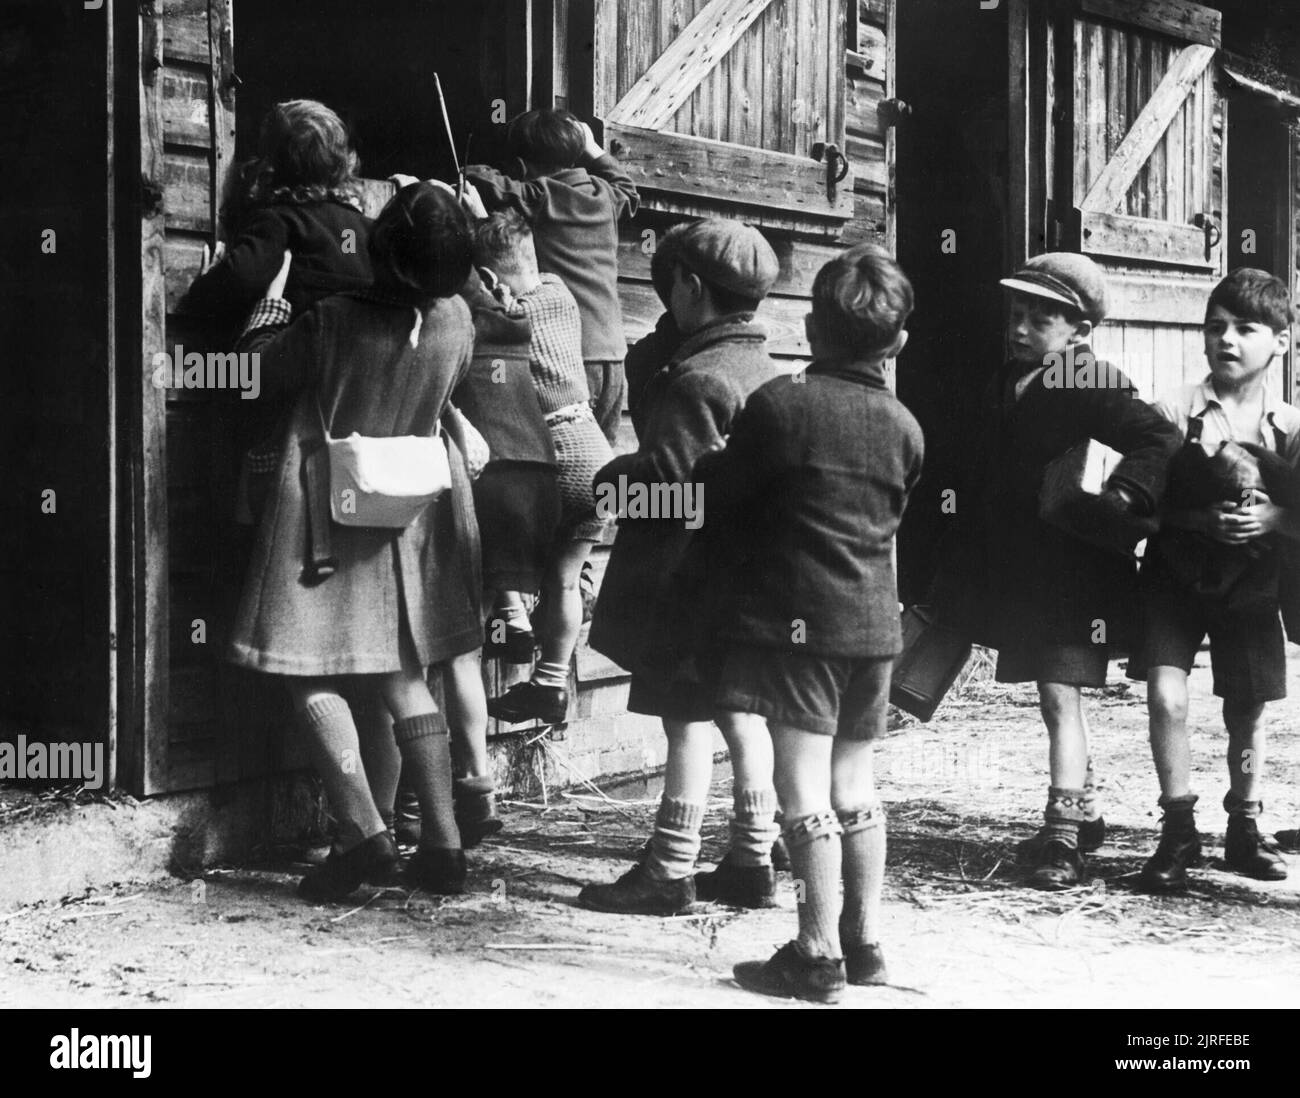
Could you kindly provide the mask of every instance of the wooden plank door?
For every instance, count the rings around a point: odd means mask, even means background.
[[[826,166],[811,155],[817,142],[844,150],[844,102],[847,5],[836,0],[596,0],[592,6],[594,46],[590,114],[603,125],[605,145],[615,150],[653,208],[673,209],[680,202],[747,211],[746,219],[765,224],[835,231],[854,215],[852,174],[828,185]]]
[[[1042,130],[1050,145],[1052,184],[1040,192],[1051,197],[1047,230],[1048,243],[1092,256],[1107,271],[1111,316],[1095,337],[1096,352],[1124,366],[1147,396],[1158,395],[1205,373],[1198,334],[1207,295],[1224,271],[1225,251],[1220,240],[1224,218],[1225,106],[1217,84],[1216,56],[1221,43],[1221,14],[1185,0],[1135,4],[1113,0],[1075,0],[1062,6],[1051,28],[1054,53],[1042,55],[1052,77],[1037,81],[1031,64],[1029,87],[1042,86],[1051,120]]]
[[[229,761],[237,757],[237,741],[228,734],[240,696],[220,661],[223,616],[228,615],[230,595],[226,566],[233,498],[233,462],[222,408],[230,394],[154,386],[152,368],[156,355],[226,350],[229,337],[179,313],[177,305],[199,269],[203,247],[215,244],[222,187],[234,153],[233,23],[230,0],[153,0],[140,6],[142,177],[147,200],[142,228],[143,370],[139,391],[141,434],[134,514],[137,650],[141,651],[134,784],[143,795],[206,786],[238,774]]]

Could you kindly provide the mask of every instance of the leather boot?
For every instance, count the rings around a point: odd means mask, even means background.
[[[1163,809],[1161,838],[1156,850],[1144,865],[1139,877],[1139,888],[1155,894],[1185,890],[1187,880],[1186,869],[1198,866],[1202,859],[1202,850],[1194,815],[1195,795],[1161,801]]]

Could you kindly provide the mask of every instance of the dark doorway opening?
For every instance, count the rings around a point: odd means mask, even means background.
[[[1228,112],[1228,220],[1226,225],[1229,269],[1245,266],[1260,268],[1287,280],[1292,256],[1290,200],[1290,148],[1292,140],[1287,115],[1262,95],[1242,94],[1232,99]]]
[[[236,0],[234,11],[236,69],[241,80],[237,100],[237,158],[253,156],[261,118],[275,102],[295,98],[316,98],[335,110],[349,125],[361,162],[361,175],[381,179],[397,172],[452,180],[453,163],[445,141],[433,76],[439,74],[459,155],[464,153],[467,139],[473,134],[469,155],[475,162],[493,162],[500,157],[501,126],[493,125],[493,102],[507,99],[502,26],[485,35],[484,28],[499,15],[497,3],[431,5],[425,0],[371,0],[360,6],[353,0],[278,0],[273,4]]]
[[[937,543],[952,516],[941,512],[942,492],[957,485],[974,424],[971,413],[990,374],[999,364],[1003,341],[1003,303],[998,281],[1004,272],[1008,190],[1007,27],[1004,5],[992,10],[940,0],[909,0],[898,5],[897,50],[898,96],[912,108],[897,129],[898,259],[914,284],[917,305],[909,327],[911,340],[899,363],[898,393],[924,428],[927,449],[925,473],[914,494],[899,537],[900,598],[909,603],[922,599],[933,575]]]

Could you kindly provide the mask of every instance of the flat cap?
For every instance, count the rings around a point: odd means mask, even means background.
[[[1000,284],[1022,294],[1050,299],[1074,307],[1095,324],[1104,320],[1107,309],[1105,277],[1100,267],[1088,257],[1076,253],[1052,252],[1033,257],[1011,277],[1000,280]]]
[[[714,218],[708,218],[689,224],[673,241],[677,259],[711,285],[740,296],[757,300],[767,295],[779,273],[779,262],[772,248],[756,229],[736,221]]]

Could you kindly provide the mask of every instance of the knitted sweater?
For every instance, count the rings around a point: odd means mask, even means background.
[[[530,368],[543,414],[549,414],[565,407],[590,402],[590,393],[583,361],[579,307],[573,294],[557,275],[541,274],[541,284],[527,293],[519,296],[507,310],[508,316],[526,318],[531,325]]]
[[[623,360],[627,349],[618,294],[618,223],[625,214],[634,216],[638,203],[637,191],[629,176],[610,155],[584,160],[580,166],[535,179],[515,179],[482,165],[468,165],[465,175],[476,185],[489,211],[513,207],[531,221],[540,270],[559,275],[577,299],[582,319],[583,359],[591,361]]]

